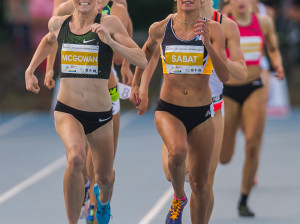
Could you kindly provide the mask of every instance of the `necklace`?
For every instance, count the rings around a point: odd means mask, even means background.
[[[177,14],[174,18],[181,22],[182,23],[186,24],[190,24],[191,25],[196,23],[196,21],[200,18],[195,19],[197,20],[192,22],[187,22],[182,20],[177,17]]]

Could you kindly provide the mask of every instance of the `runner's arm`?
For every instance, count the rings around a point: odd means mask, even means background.
[[[230,73],[233,78],[242,82],[246,80],[247,78],[247,68],[244,57],[241,47],[240,42],[240,33],[237,24],[233,21],[229,19],[226,18],[226,29],[230,30],[228,33],[227,43],[229,52],[230,54],[230,60],[228,57],[227,62]]]
[[[268,15],[266,18],[266,15],[263,19],[264,26],[266,27],[265,41],[266,39],[267,52],[270,58],[272,64],[277,73],[276,76],[281,80],[284,78],[285,74],[284,75],[284,70],[282,62],[282,57],[279,49],[278,42],[275,29],[273,20]]]

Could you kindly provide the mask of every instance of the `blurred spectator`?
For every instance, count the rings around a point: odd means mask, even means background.
[[[220,7],[220,2],[223,0],[213,0],[213,8],[215,9],[219,9]]]
[[[34,50],[36,49],[41,40],[48,32],[48,22],[52,15],[53,9],[53,0],[28,0],[29,2],[30,23],[31,35],[31,42]],[[38,69],[39,72],[43,74],[45,73],[46,63],[45,65],[45,61]]]
[[[16,82],[18,83],[22,82],[22,86],[24,86],[24,73],[30,59],[28,54],[31,52],[29,21],[29,15],[27,6],[28,0],[8,0],[4,2],[5,4],[4,17],[7,25],[9,29],[10,37],[10,41],[12,48],[13,48],[11,52],[13,57],[13,70],[14,68],[13,74]]]
[[[285,32],[286,43],[287,47],[286,54],[286,61],[289,74],[290,78],[289,83],[289,87],[290,85],[292,91],[291,96],[293,104],[299,104],[300,98],[300,91],[299,87],[300,83],[300,75],[299,77],[300,69],[300,0],[284,0],[283,11],[283,16],[285,20],[285,24],[282,23],[281,26]]]
[[[287,11],[287,18],[292,20],[293,21],[298,23],[299,25],[300,21],[300,0],[293,0],[291,1],[290,2],[290,6]]]

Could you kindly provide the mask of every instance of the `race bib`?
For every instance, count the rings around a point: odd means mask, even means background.
[[[261,50],[262,45],[262,41],[261,37],[257,36],[252,36],[254,37],[241,37],[241,47],[246,61],[255,61],[260,60],[262,48]]]
[[[122,83],[118,82],[117,87],[118,85],[119,95],[120,99],[128,99],[130,97],[131,91],[131,86],[126,85]]]
[[[95,45],[88,45],[68,44],[64,44],[62,45],[61,56],[61,69],[63,73],[85,74],[92,75],[98,75],[98,58],[99,46]]]
[[[166,68],[168,73],[179,74],[202,74],[204,69],[203,63],[204,55],[204,46],[198,46],[178,45],[168,45],[170,46],[166,46],[165,52],[165,56],[164,61],[165,59]]]

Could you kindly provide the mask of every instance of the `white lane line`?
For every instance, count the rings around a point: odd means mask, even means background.
[[[172,186],[167,189],[167,190],[161,197],[157,202],[138,224],[149,224],[157,215],[161,210],[169,201],[171,199],[174,192]]]
[[[6,201],[13,197],[25,189],[31,186],[44,178],[60,168],[65,165],[66,161],[66,156],[63,156],[44,168],[43,169],[24,181],[18,184],[8,191],[1,195],[0,196],[0,205]]]
[[[36,114],[37,113],[30,111],[32,112],[30,112],[23,114],[20,115],[12,119],[1,125],[0,126],[0,137],[1,137],[19,128],[27,123],[32,119],[33,119]]]
[[[49,165],[33,175],[24,181],[18,184],[11,189],[0,195],[0,205],[11,198],[15,196],[19,193],[43,179],[62,167],[66,164],[66,156],[62,156]],[[135,115],[131,112],[130,111],[121,116],[121,119],[124,120],[120,125],[120,129],[123,129],[137,117],[137,115]],[[23,121],[23,122],[28,119],[28,116],[25,116],[26,114],[18,117],[12,121],[12,122],[15,128],[17,126],[15,121]],[[10,122],[8,122],[1,126],[0,125],[0,130],[1,132],[3,126]],[[27,117],[27,119],[23,119],[26,118]],[[28,115],[30,114],[29,112]]]

